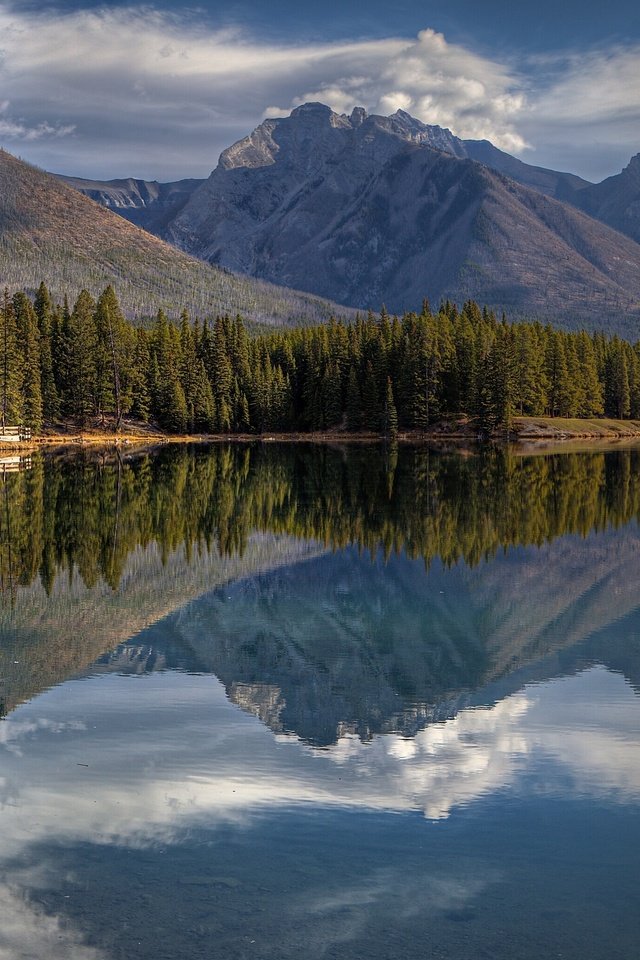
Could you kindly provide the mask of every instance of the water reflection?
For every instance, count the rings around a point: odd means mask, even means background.
[[[34,456],[30,470],[2,475],[0,523],[0,584],[4,603],[12,592],[39,579],[48,594],[60,574],[78,574],[87,588],[102,581],[115,590],[121,582],[131,553],[156,543],[164,560],[181,546],[189,557],[214,545],[222,556],[243,555],[251,532],[264,531],[320,542],[334,549],[354,544],[375,554],[380,547],[386,557],[397,551],[429,563],[437,556],[446,567],[462,559],[469,567],[505,548],[543,543],[571,533],[580,535],[626,524],[640,516],[640,449],[630,449],[609,453],[522,457],[500,448],[467,455],[435,453],[426,448],[391,449],[314,447],[301,445],[238,445],[207,448],[176,447],[125,458],[119,453]]]
[[[448,942],[458,922],[470,922],[489,941],[505,923],[502,913],[484,915],[488,898],[491,910],[516,909],[521,924],[528,912],[515,902],[529,863],[529,895],[550,911],[542,890],[558,868],[558,856],[572,864],[572,897],[563,890],[553,909],[575,910],[576,898],[589,897],[593,831],[583,867],[574,865],[595,817],[587,803],[606,804],[606,821],[617,825],[618,836],[605,836],[597,873],[605,888],[612,875],[620,880],[620,859],[638,827],[634,815],[640,795],[637,703],[629,684],[600,666],[568,678],[526,687],[492,706],[462,709],[453,719],[428,726],[411,739],[389,733],[365,742],[351,734],[320,750],[291,737],[274,737],[260,721],[229,704],[221,684],[209,675],[163,672],[134,676],[105,675],[57,688],[18,710],[3,726],[3,869],[11,881],[3,899],[27,895],[34,938],[55,927],[50,916],[60,916],[65,939],[77,927],[91,935],[81,948],[108,944],[104,956],[164,956],[184,949],[189,957],[252,956],[245,931],[260,937],[263,957],[298,957],[304,933],[310,938],[308,956],[323,956],[328,943],[342,944],[349,957],[366,948],[374,956],[389,956],[374,937],[409,929],[399,956],[413,957],[417,937],[436,924],[430,935]],[[452,824],[451,832],[423,834],[414,818],[397,824],[387,814],[413,811],[437,823]],[[600,946],[585,953],[580,936],[568,945],[567,956],[606,957]],[[627,888],[607,925],[628,908],[633,889]],[[495,957],[513,957],[513,939],[496,949]],[[544,824],[544,849],[530,854],[540,835],[540,819]],[[454,956],[468,956],[463,949],[448,944]],[[572,841],[567,816],[580,835]],[[220,937],[212,953],[208,937]]]
[[[359,566],[360,585],[352,591],[352,561],[329,563],[315,569],[314,582],[332,581],[332,589],[317,597],[297,574],[291,593],[278,582],[271,586],[279,613],[294,621],[299,602],[325,637],[332,632],[331,617],[340,619],[340,645],[364,632],[385,634],[375,604],[383,604],[389,630],[397,623],[396,640],[413,637],[419,624],[422,640],[418,652],[407,642],[394,668],[393,695],[410,696],[415,677],[414,653],[420,653],[419,672],[429,671],[442,694],[486,682],[502,656],[504,670],[538,657],[550,643],[542,634],[557,616],[566,618],[560,628],[576,641],[595,623],[611,620],[610,590],[617,591],[617,617],[633,606],[638,553],[635,522],[640,510],[640,452],[518,458],[500,449],[464,457],[404,448],[381,456],[377,450],[256,446],[255,447],[173,448],[124,460],[119,454],[34,458],[31,470],[2,478],[0,521],[0,675],[4,680],[0,695],[6,709],[87,665],[120,642],[217,585],[353,544],[376,559],[371,577]],[[459,607],[454,593],[476,591],[466,571],[483,569],[482,603],[495,592],[503,599],[483,631],[471,600]],[[537,563],[512,548],[509,575],[517,580],[509,598],[501,567],[483,562],[503,549],[535,544]],[[605,537],[590,541],[585,552],[582,537],[628,525],[615,545]],[[434,580],[454,564],[461,572],[445,589]],[[421,599],[423,566],[435,563],[434,577]],[[555,542],[557,552],[545,562],[544,551]],[[243,677],[239,682],[266,682],[264,678]],[[234,601],[233,619],[244,609]]]

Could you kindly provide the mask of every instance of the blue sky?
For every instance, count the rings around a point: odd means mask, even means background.
[[[289,38],[294,41],[413,35],[429,26],[445,34],[451,41],[481,44],[486,49],[545,51],[610,41],[624,41],[640,37],[640,5],[632,0],[618,0],[614,3],[590,3],[585,0],[543,0],[515,3],[502,0],[377,0],[325,0],[321,3],[303,3],[299,0],[247,0],[236,2],[225,0],[157,0],[153,5],[158,9],[209,20],[212,24],[240,24],[271,38]],[[23,0],[14,7],[36,10],[72,10],[127,7],[133,5],[125,0],[107,3],[91,0]]]
[[[288,0],[188,3],[183,0],[97,3],[92,0],[0,0],[0,145],[47,169],[90,177],[140,176],[161,179],[208,175],[221,149],[245,134],[267,116],[285,115],[304,99],[320,99],[342,112],[360,104],[375,112],[390,113],[400,106],[426,122],[442,124],[463,138],[487,138],[530,163],[571,170],[595,181],[620,170],[640,148],[640,4],[619,0],[597,5],[573,0],[523,0],[518,6],[497,0],[437,0],[433,2],[325,0],[322,4]]]

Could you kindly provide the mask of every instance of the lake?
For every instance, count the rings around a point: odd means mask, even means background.
[[[504,449],[445,451],[406,447],[255,444],[47,454],[0,468],[0,955],[3,960],[282,960],[326,958],[381,960],[633,960],[640,952],[640,450],[526,455]]]

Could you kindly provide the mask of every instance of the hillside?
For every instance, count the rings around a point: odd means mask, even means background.
[[[56,299],[61,300],[66,292],[73,300],[83,287],[96,295],[109,283],[116,287],[123,308],[132,319],[150,315],[162,307],[174,313],[186,307],[192,315],[238,314],[258,322],[284,324],[325,320],[334,312],[349,313],[312,296],[281,289],[205,265],[136,227],[52,177],[0,150],[0,284],[33,292],[44,279]]]
[[[389,118],[366,115],[361,109],[347,118],[320,104],[305,104],[286,118],[266,121],[249,136],[226,150],[208,181],[196,190],[169,228],[167,238],[190,253],[234,271],[314,293],[359,308],[377,307],[382,301],[393,313],[418,308],[426,294],[434,301],[447,297],[460,302],[470,297],[513,315],[554,320],[571,327],[607,328],[636,338],[640,307],[640,245],[578,211],[467,158],[451,133],[420,124],[401,112]]]

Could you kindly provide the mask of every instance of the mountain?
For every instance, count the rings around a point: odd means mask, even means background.
[[[560,172],[528,164],[499,149],[488,141],[462,140],[441,126],[425,124],[399,109],[392,117],[375,119],[396,136],[410,143],[421,144],[462,159],[472,159],[542,193],[580,206],[576,196],[583,189],[594,185],[574,174]],[[61,175],[56,175],[59,179],[132,222],[163,238],[173,220],[177,217],[195,190],[204,184],[206,180],[188,179],[167,183],[130,178],[101,181]],[[368,117],[362,108],[356,108],[351,115],[352,123],[362,123]]]
[[[183,308],[200,316],[239,312],[249,319],[265,323],[319,322],[337,311],[344,314],[344,310],[308,295],[281,289],[204,264],[134,226],[50,175],[35,169],[0,149],[0,285],[34,291],[44,279],[57,300],[67,293],[73,299],[84,286],[96,295],[109,283],[115,285],[124,310],[133,318],[154,314],[161,306],[175,313]]]
[[[569,326],[605,327],[636,336],[640,305],[640,245],[584,214],[544,194],[504,176],[469,157],[470,153],[498,156],[485,145],[459,141],[450,132],[420,123],[401,111],[390,117],[369,116],[360,108],[347,117],[316,103],[296,108],[288,118],[266,120],[252,134],[224,151],[210,178],[197,189],[168,228],[166,238],[185,251],[236,272],[303,289],[358,308],[377,308],[382,303],[395,312],[418,308],[424,296],[462,301],[470,297],[510,314],[556,320]],[[541,169],[535,176],[546,179],[546,190],[562,193],[571,181]]]
[[[165,184],[137,180],[91,181],[62,177],[68,184],[190,254],[239,273],[308,291],[359,308],[378,308],[383,301],[394,312],[418,307],[426,293],[432,300],[474,298],[515,315],[556,320],[568,326],[606,327],[635,338],[640,304],[637,268],[640,251],[617,234],[624,233],[636,242],[640,239],[640,154],[621,174],[595,185],[575,175],[530,165],[496,148],[490,141],[462,140],[439,126],[425,124],[401,110],[389,117],[371,116],[357,107],[348,118],[313,102],[296,109],[288,118],[264,121],[251,135],[228,148],[208,181],[186,180]],[[481,165],[486,174],[470,171],[469,161]],[[436,163],[434,154],[449,157],[450,163]],[[557,206],[540,200],[540,196],[563,202]]]
[[[591,216],[606,223],[640,243],[640,153],[633,157],[628,165],[620,174],[610,177],[598,184],[589,185],[577,193],[572,201]]]
[[[169,183],[162,183],[131,178],[105,181],[96,181],[59,175],[58,179],[77,190],[96,202],[118,213],[124,218],[156,235],[161,236],[171,220],[181,211],[191,195],[204,181],[199,179],[187,179]]]

